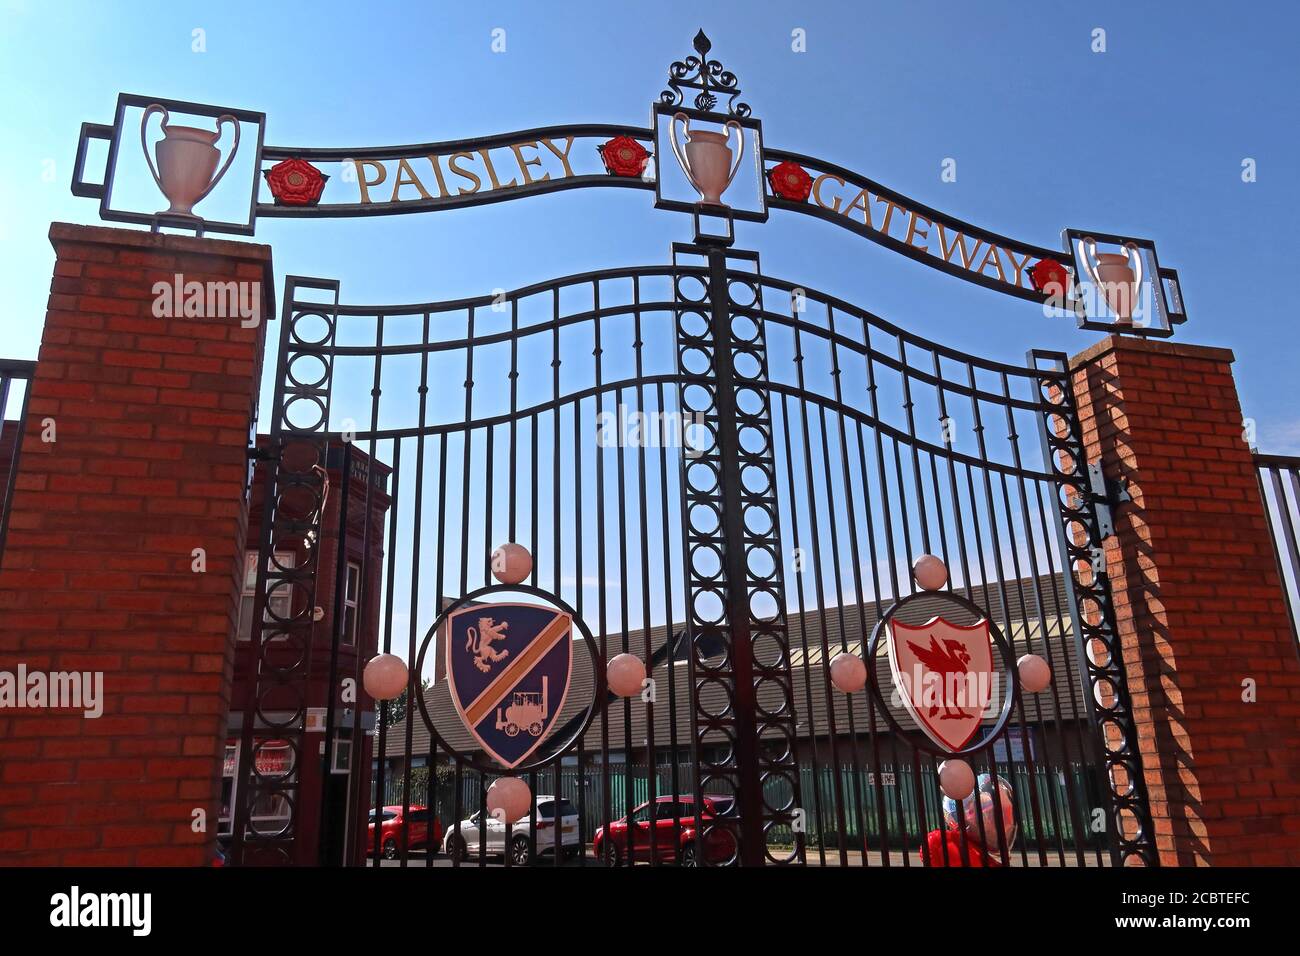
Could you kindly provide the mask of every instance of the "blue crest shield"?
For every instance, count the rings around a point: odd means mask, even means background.
[[[462,608],[448,617],[447,671],[452,700],[464,724],[488,754],[508,769],[517,766],[542,744],[554,726],[564,704],[570,682],[572,662],[571,615],[551,607],[520,603],[491,603]]]

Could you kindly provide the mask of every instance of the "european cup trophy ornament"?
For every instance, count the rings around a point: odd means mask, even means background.
[[[141,123],[141,142],[148,165],[158,187],[170,203],[170,207],[158,214],[199,219],[193,212],[193,207],[208,195],[225,174],[238,150],[240,126],[234,115],[224,114],[218,117],[216,131],[171,125],[168,109],[156,103],[146,107]],[[155,113],[161,113],[163,138],[155,145],[157,163],[151,158],[146,138],[146,129],[149,118]],[[220,153],[215,144],[220,137],[222,124],[228,121],[233,124],[234,138],[224,164],[217,170]]]
[[[1134,243],[1124,243],[1124,253],[1097,253],[1095,240],[1091,237],[1085,237],[1080,242],[1081,259],[1089,277],[1095,285],[1116,317],[1116,324],[1131,325],[1143,277],[1141,253]]]
[[[744,136],[742,128],[735,120],[728,120],[724,125],[725,132],[691,129],[689,119],[685,113],[679,112],[672,117],[670,142],[675,155],[692,186],[700,193],[702,204],[723,206],[722,193],[729,187],[737,172],[744,153]],[[737,131],[738,145],[733,163],[733,153],[728,144],[732,127]],[[682,121],[686,136],[685,147],[679,146],[677,128],[678,120]]]

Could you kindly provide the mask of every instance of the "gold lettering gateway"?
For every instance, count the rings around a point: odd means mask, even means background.
[[[1009,246],[969,236],[960,228],[934,219],[884,195],[877,194],[868,186],[859,186],[834,173],[820,173],[813,178],[810,202],[848,221],[854,229],[865,228],[939,259],[948,264],[1017,287],[1032,288],[1028,270],[1040,256],[1034,251],[1019,254]]]

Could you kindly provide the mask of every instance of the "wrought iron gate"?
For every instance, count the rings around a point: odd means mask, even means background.
[[[912,558],[933,552],[950,568],[950,589],[994,620],[1014,654],[1039,653],[1053,665],[1052,685],[1036,696],[1008,684],[1006,716],[986,719],[968,759],[1013,785],[1018,835],[1000,854],[1014,866],[1155,863],[1147,803],[1101,552],[1102,532],[1063,354],[1033,352],[1024,367],[980,359],[925,340],[839,299],[760,274],[758,255],[699,236],[673,248],[672,264],[586,273],[496,296],[409,306],[340,305],[338,282],[290,277],[286,287],[256,595],[257,690],[245,708],[234,854],[240,862],[293,860],[297,842],[318,839],[302,827],[303,769],[343,724],[353,742],[347,859],[381,848],[359,825],[372,805],[427,806],[447,831],[486,809],[485,787],[496,772],[459,723],[438,668],[440,615],[449,602],[494,598],[488,553],[505,540],[527,545],[536,562],[522,590],[569,607],[591,638],[575,642],[575,681],[559,727],[520,771],[532,791],[570,801],[580,819],[578,865],[640,862],[873,864],[915,866],[926,831],[942,825],[936,750],[891,698],[888,665],[867,651],[870,633],[896,600],[913,593]],[[357,582],[376,579],[375,598],[353,616],[374,623],[380,648],[416,662],[402,720],[384,703],[369,735],[364,700],[346,713],[333,690],[347,677],[359,685],[366,647],[347,655],[348,544],[360,542]],[[640,655],[655,683],[651,700],[616,699],[606,693],[603,662],[620,651]],[[831,686],[829,660],[842,650],[867,657],[870,693],[842,694]],[[513,861],[566,855],[560,826],[539,829],[535,804]],[[329,692],[323,739],[308,730],[309,688],[323,677]],[[260,770],[255,754],[271,740],[294,751],[293,769]],[[333,567],[320,562],[329,496],[339,496]],[[288,810],[261,828],[250,808],[272,797]],[[319,634],[318,592],[331,595],[333,633]],[[433,864],[436,853],[400,846],[400,865]],[[477,855],[454,863],[488,862],[492,847],[480,839]],[[375,756],[375,781],[364,785],[366,754]],[[343,456],[331,482],[331,447]]]

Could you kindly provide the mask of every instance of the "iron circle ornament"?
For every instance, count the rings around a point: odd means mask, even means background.
[[[1000,712],[991,729],[976,742],[951,749],[936,744],[923,729],[912,743],[915,748],[933,756],[944,757],[963,757],[985,751],[1006,729],[1018,699],[1019,693],[1014,651],[998,626],[982,607],[970,600],[950,591],[928,592],[911,594],[895,602],[882,614],[873,629],[867,648],[867,684],[875,702],[894,732],[909,740],[908,731],[895,716],[884,695],[875,663],[883,639],[888,639],[890,625],[899,612],[921,600],[937,598],[951,603],[984,621],[987,625],[990,640],[1002,658],[1002,677],[1005,688]]]
[[[509,769],[486,756],[467,753],[454,748],[445,737],[439,733],[432,719],[423,693],[415,695],[423,723],[439,748],[458,763],[495,776],[518,776],[542,769],[559,760],[571,750],[589,729],[596,715],[604,709],[603,704],[607,696],[606,662],[591,631],[572,606],[554,594],[537,587],[521,583],[513,585],[497,584],[486,586],[470,592],[445,607],[434,620],[421,643],[412,675],[422,674],[428,650],[440,627],[456,612],[479,602],[489,607],[491,602],[481,602],[482,598],[495,594],[528,595],[546,601],[569,616],[572,628],[580,632],[590,655],[593,669],[593,696],[580,723],[563,743],[551,749],[548,755],[532,760],[524,760]]]

